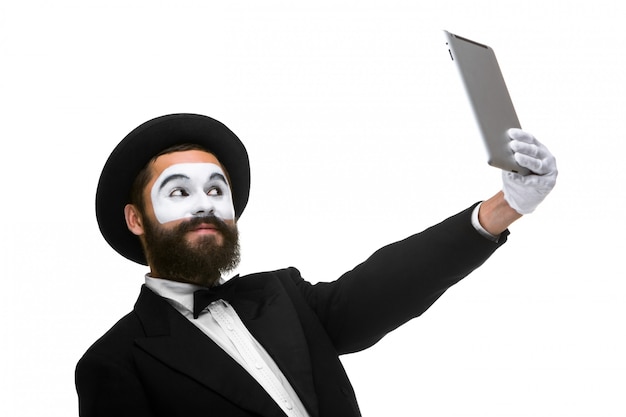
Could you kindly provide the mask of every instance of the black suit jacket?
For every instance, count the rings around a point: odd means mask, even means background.
[[[497,244],[484,238],[475,231],[470,220],[472,207],[418,234],[380,249],[363,263],[333,282],[310,284],[293,268],[241,277],[237,285],[237,298],[231,302],[247,328],[271,355],[292,385],[312,417],[360,415],[354,392],[339,359],[339,355],[361,350],[374,344],[390,331],[423,312],[448,288],[484,262],[506,239],[506,232]],[[132,312],[123,318],[88,350],[77,365],[76,376],[80,415],[84,417],[99,416],[283,416],[282,411],[252,377],[211,340],[159,296],[144,286]]]

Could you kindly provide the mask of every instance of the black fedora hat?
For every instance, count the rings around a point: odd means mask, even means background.
[[[131,233],[126,226],[124,208],[130,201],[130,193],[133,182],[140,171],[155,155],[172,146],[187,143],[200,145],[215,155],[227,172],[230,179],[236,218],[240,217],[248,201],[250,184],[250,169],[247,151],[237,136],[221,122],[203,115],[182,113],[162,116],[143,123],[128,134],[115,148],[105,164],[100,177],[96,194],[96,216],[100,230],[105,239],[118,253],[135,262],[146,265],[147,264],[139,238]]]

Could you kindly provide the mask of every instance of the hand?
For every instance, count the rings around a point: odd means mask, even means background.
[[[514,157],[519,165],[529,169],[532,173],[525,176],[515,173],[502,171],[504,198],[511,207],[520,214],[528,214],[533,212],[555,186],[558,172],[555,158],[546,147],[534,138],[534,136],[520,129],[509,129],[507,133],[511,139],[510,146],[515,153]]]

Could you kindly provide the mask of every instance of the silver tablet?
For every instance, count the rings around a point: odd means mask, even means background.
[[[517,128],[521,127],[494,52],[490,47],[457,35],[444,31],[447,46],[452,60],[458,69],[487,151],[489,165],[509,171],[526,175],[530,171],[518,165],[514,159],[513,152],[509,146],[510,139],[506,133],[509,128]]]

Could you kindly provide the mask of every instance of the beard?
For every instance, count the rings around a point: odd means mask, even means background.
[[[234,269],[240,262],[240,252],[237,225],[230,226],[216,216],[194,217],[177,225],[172,229],[166,229],[144,217],[144,237],[142,241],[147,260],[153,272],[158,273],[159,277],[170,280],[190,283],[209,287],[215,284],[223,274]],[[212,235],[197,236],[194,242],[189,242],[186,238],[187,233],[202,224],[208,224],[213,225],[222,237],[221,245],[217,241],[218,236]]]

